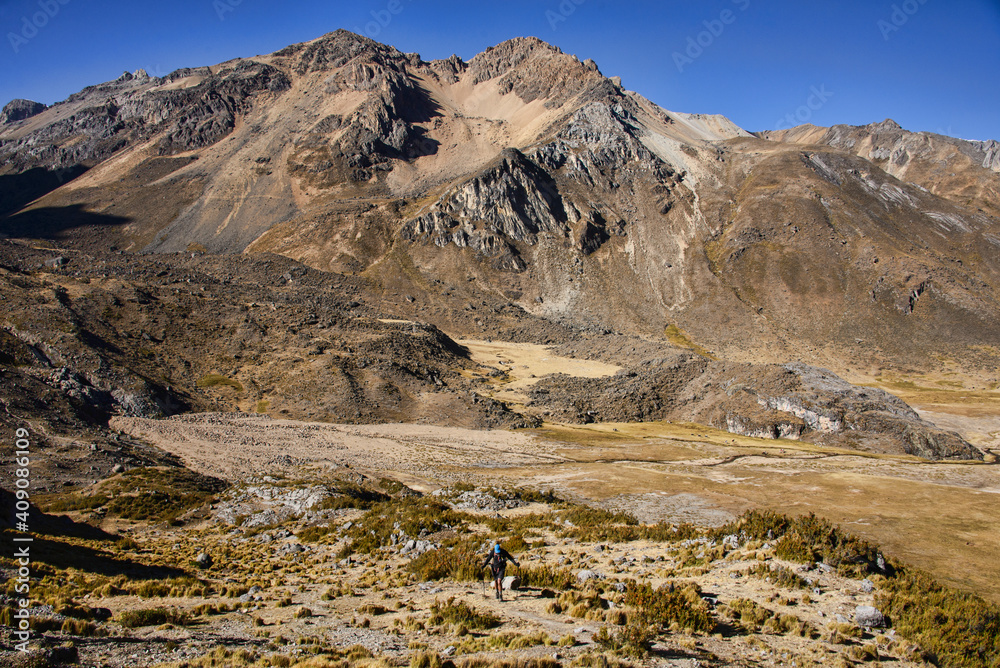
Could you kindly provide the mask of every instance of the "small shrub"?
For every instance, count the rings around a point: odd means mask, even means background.
[[[298,532],[295,536],[302,542],[315,543],[320,541],[323,537],[336,532],[336,529],[332,527],[322,527],[315,526],[311,527],[308,527]]]
[[[656,635],[655,629],[637,616],[626,627],[610,633],[607,626],[601,626],[593,638],[596,643],[606,650],[638,658],[644,657],[648,655],[653,641]]]
[[[548,565],[533,566],[523,565],[517,570],[523,587],[550,588],[558,590],[565,590],[573,588],[577,582],[576,576],[568,568],[559,568]]]
[[[390,611],[383,606],[375,604],[366,604],[361,606],[356,610],[357,614],[379,616],[387,613]]]
[[[733,618],[749,631],[755,632],[774,614],[769,610],[761,606],[754,601],[746,598],[731,600],[726,605],[727,610]]]
[[[778,586],[793,589],[806,589],[811,586],[806,580],[786,567],[776,564],[770,565],[762,563],[748,569],[747,574],[766,579]]]
[[[67,619],[62,624],[60,629],[62,633],[69,635],[88,637],[104,636],[108,635],[107,631],[92,622],[78,619]]]
[[[526,649],[540,645],[551,645],[555,643],[552,640],[546,633],[540,631],[533,634],[525,635],[517,632],[495,633],[490,636],[487,643],[489,647],[494,648],[512,650]]]
[[[855,645],[848,648],[846,653],[849,658],[856,661],[879,661],[879,654],[876,645],[872,644],[861,644]]]
[[[426,651],[416,651],[411,657],[409,664],[410,668],[442,668],[442,661],[440,657],[436,652]]]
[[[479,612],[463,601],[451,597],[443,604],[435,600],[430,609],[431,613],[429,623],[434,624],[450,623],[456,626],[463,625],[468,629],[484,630],[499,626],[501,620],[490,612]]]
[[[482,579],[484,572],[480,567],[482,563],[482,557],[474,551],[471,544],[467,543],[455,546],[450,549],[443,549],[431,550],[422,554],[408,564],[407,568],[421,580],[426,581],[448,579],[468,582]]]
[[[127,610],[119,613],[114,619],[125,628],[136,628],[146,626],[156,626],[164,624],[171,624],[184,625],[188,623],[187,615],[163,608],[153,608],[151,609]]]
[[[640,583],[630,582],[622,603],[635,609],[639,617],[650,624],[665,628],[675,623],[681,627],[694,631],[710,631],[715,625],[707,606],[700,596],[700,591],[696,585],[690,584],[683,587],[676,587],[671,583],[655,590],[649,583]]]

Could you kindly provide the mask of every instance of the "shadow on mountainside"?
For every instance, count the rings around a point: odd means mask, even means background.
[[[86,228],[101,228],[121,226],[130,222],[129,218],[118,216],[95,213],[85,210],[83,203],[60,207],[45,207],[23,211],[0,220],[0,232],[9,237],[54,240],[63,240],[70,230]]]
[[[0,217],[7,216],[16,212],[33,201],[56,189],[86,172],[88,168],[78,165],[70,168],[50,169],[38,167],[16,174],[0,175]]]

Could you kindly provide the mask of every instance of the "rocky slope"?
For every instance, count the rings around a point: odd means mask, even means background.
[[[624,369],[610,379],[586,379],[555,376],[541,380],[530,390],[531,405],[546,408],[559,422],[635,422],[665,420],[709,425],[732,433],[764,438],[802,439],[861,450],[915,455],[931,459],[981,459],[981,453],[953,432],[944,431],[925,421],[901,400],[879,389],[853,386],[827,371],[799,364],[775,365],[743,365],[708,360],[692,354],[678,354],[672,358],[655,359]]]
[[[293,419],[361,423],[401,421],[482,428],[537,426],[543,417],[571,422],[673,420],[699,422],[740,434],[772,438],[799,438],[881,452],[903,452],[931,458],[982,459],[983,454],[957,436],[920,420],[905,403],[879,390],[854,387],[830,373],[802,365],[765,366],[716,361],[666,345],[619,337],[622,345],[639,346],[642,361],[609,378],[578,378],[558,375],[536,381],[526,406],[511,406],[492,398],[494,384],[506,382],[505,371],[473,362],[466,350],[427,321],[440,310],[409,295],[376,291],[363,279],[313,270],[280,256],[225,257],[194,253],[131,256],[120,252],[52,256],[44,250],[0,241],[0,292],[3,296],[0,369],[4,377],[1,421],[12,429],[22,423],[55,441],[90,440],[101,445],[101,452],[120,453],[113,416],[160,417],[194,411],[233,410]],[[458,308],[453,302],[448,323],[457,330],[483,328],[508,338],[596,348],[595,335],[553,324],[495,298]]]
[[[1000,211],[1000,197],[995,176],[1000,170],[1000,145],[996,140],[970,141],[927,132],[908,132],[889,118],[883,122],[860,126],[839,125],[828,128],[806,125],[787,130],[763,132],[759,135],[769,140],[802,145],[822,145],[842,149],[868,160],[896,178],[919,186],[958,203],[984,211],[995,217]]]
[[[998,342],[998,186],[995,145],[906,132],[890,122],[859,128],[801,128],[754,137],[723,118],[668,112],[603,76],[593,61],[582,61],[534,38],[512,39],[465,62],[457,57],[429,62],[342,30],[268,55],[153,78],[140,71],[81,91],[60,104],[0,127],[0,194],[6,235],[58,241],[71,246],[173,252],[191,248],[227,253],[276,252],[322,270],[361,273],[381,285],[430,301],[446,299],[448,288],[474,277],[477,295],[502,295],[509,303],[559,323],[661,338],[672,325],[708,350],[745,362],[803,360],[841,372],[927,368],[934,356],[958,360],[970,374],[990,369]]]
[[[666,111],[603,75],[596,66],[533,38],[512,39],[465,62],[457,57],[429,62],[343,30],[269,54],[151,78],[143,70],[91,87],[41,111],[15,103],[0,130],[0,230],[26,243],[4,246],[10,280],[11,359],[41,351],[51,369],[70,368],[100,423],[110,412],[196,410],[224,406],[335,420],[453,419],[463,424],[518,424],[517,415],[472,404],[475,395],[436,390],[473,366],[434,332],[550,343],[615,332],[676,354],[673,343],[749,378],[759,371],[745,364],[797,362],[870,378],[887,369],[924,371],[945,360],[972,377],[991,377],[1000,345],[1000,223],[993,205],[998,180],[990,145],[911,135],[890,124],[816,134],[802,128],[766,138],[754,137],[723,118]],[[857,419],[896,440],[875,446],[943,457],[974,454],[950,437],[902,437],[911,427],[926,435],[937,433],[884,402],[875,410],[892,420]],[[724,417],[734,400],[715,391],[691,416],[743,430],[777,433],[804,428],[793,410],[766,420],[751,400],[738,420]],[[59,278],[54,287],[30,273],[57,255],[41,249],[56,244],[73,265],[44,268]],[[783,378],[788,365],[760,369],[761,379]],[[942,159],[962,180],[939,178]],[[583,399],[595,402],[606,390],[593,385]],[[99,306],[77,307],[73,290]],[[655,388],[665,382],[654,373],[642,382]],[[352,302],[371,304],[358,319]],[[375,372],[365,351],[379,353]]]

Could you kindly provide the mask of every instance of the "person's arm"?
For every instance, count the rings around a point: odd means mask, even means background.
[[[516,566],[520,567],[519,563],[509,552],[504,549],[503,550],[503,556],[507,559],[513,562]]]

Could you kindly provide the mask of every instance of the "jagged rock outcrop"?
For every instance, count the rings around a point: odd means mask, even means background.
[[[679,354],[672,358],[658,358],[625,369],[610,378],[590,379],[555,376],[541,380],[529,390],[533,407],[550,411],[560,420],[576,422],[621,422],[667,420],[707,424],[738,434],[762,438],[808,439],[872,451],[912,454],[930,459],[982,459],[982,453],[953,432],[944,431],[923,420],[901,400],[880,389],[854,386],[827,370],[796,363],[781,365],[743,365],[709,360],[692,354]]]
[[[211,145],[228,135],[234,128],[238,117],[253,107],[255,98],[262,93],[280,94],[290,87],[290,80],[282,71],[272,66],[251,60],[242,60],[232,70],[210,77],[195,87],[178,91],[158,91],[144,101],[143,118],[156,123],[171,123],[159,143],[159,154],[166,155]]]
[[[0,125],[3,125],[27,119],[40,113],[48,107],[45,104],[29,100],[21,99],[15,99],[5,105],[0,112]]]
[[[564,54],[561,50],[534,37],[513,39],[487,49],[469,62],[469,70],[474,84],[495,80],[502,96],[512,92],[527,104],[536,100],[544,100],[547,107],[557,107],[589,88],[606,85],[607,81],[596,68],[581,64],[577,58]]]
[[[142,70],[134,74],[126,73],[114,81],[88,88],[49,108],[53,121],[27,134],[17,135],[0,143],[0,157],[10,170],[22,171],[34,167],[53,169],[71,169],[81,166],[92,167],[122,149],[160,134],[159,154],[169,154],[213,145],[231,132],[239,115],[252,108],[255,98],[262,93],[280,93],[291,85],[286,75],[272,66],[250,60],[244,60],[216,74],[207,76],[192,86],[177,88],[165,84],[187,77],[199,78],[202,73],[189,70],[172,74],[162,80],[151,78]]]
[[[1000,172],[1000,143],[995,140],[971,142],[969,143],[981,152],[983,156],[982,166],[995,172]]]
[[[432,206],[429,212],[407,223],[402,229],[401,236],[410,241],[426,241],[442,247],[453,244],[461,248],[468,247],[493,260],[500,271],[519,271],[526,268],[512,241],[533,245],[541,232],[565,236],[567,216],[560,196],[551,177],[516,149],[507,149],[501,156],[497,164],[449,192],[446,197]]]

